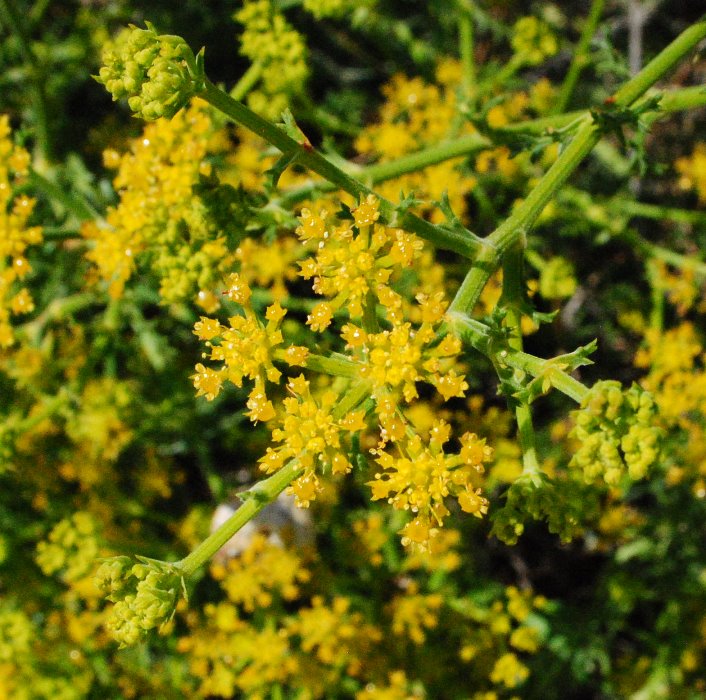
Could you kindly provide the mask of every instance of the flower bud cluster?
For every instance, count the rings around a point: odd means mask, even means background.
[[[174,565],[165,562],[139,557],[137,564],[128,556],[118,556],[107,560],[100,566],[96,574],[96,583],[107,598],[115,603],[106,626],[116,641],[123,647],[133,645],[145,637],[148,631],[168,622],[172,617],[181,593],[184,589],[183,577]]]
[[[32,643],[36,636],[36,632],[30,619],[23,611],[15,609],[8,604],[3,604],[0,608],[0,663],[16,662],[29,654],[31,650]]]
[[[103,64],[99,71],[98,81],[104,84],[115,100],[127,98],[130,108],[136,115],[148,121],[153,121],[162,117],[171,118],[196,94],[203,89],[204,76],[201,60],[196,58],[190,48],[181,37],[169,35],[158,35],[151,23],[146,23],[147,29],[141,29],[133,25],[121,31],[113,43],[107,46],[102,56]]]
[[[570,261],[561,256],[554,256],[545,264],[541,270],[539,282],[539,292],[546,299],[565,299],[573,295],[577,287],[577,283],[574,266]]]
[[[523,534],[527,520],[546,521],[550,532],[558,535],[563,542],[569,542],[580,533],[584,521],[590,518],[593,504],[587,499],[584,487],[570,479],[565,479],[560,482],[551,480],[544,474],[522,475],[512,483],[505,494],[505,505],[494,512],[492,533],[503,542],[513,546]]]
[[[582,469],[585,482],[592,483],[601,480],[610,485],[617,485],[626,471],[631,479],[642,479],[658,456],[659,429],[655,426],[656,408],[652,395],[635,384],[625,392],[619,382],[610,380],[599,382],[593,386],[581,404],[581,409],[572,413],[575,424],[570,436],[580,440],[580,447],[571,459],[570,466]]]

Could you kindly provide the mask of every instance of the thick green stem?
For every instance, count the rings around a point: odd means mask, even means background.
[[[327,159],[309,144],[304,137],[301,142],[289,136],[286,132],[258,115],[206,80],[206,86],[200,96],[235,122],[250,130],[270,143],[297,162],[358,199],[374,193],[367,187],[346,173]],[[443,248],[451,250],[467,257],[473,257],[481,245],[480,240],[469,231],[462,232],[443,228],[426,221],[408,211],[400,212],[396,206],[382,197],[378,197],[381,213],[385,219]]]
[[[479,133],[464,135],[403,156],[394,160],[363,167],[351,164],[344,169],[357,179],[371,186],[456,158],[472,155],[493,146],[492,139]],[[551,129],[559,129],[578,122],[589,115],[587,109],[509,124],[502,128],[502,132],[511,134],[515,133],[540,134]],[[699,86],[663,92],[660,104],[660,115],[699,107],[706,106],[706,90]],[[280,205],[286,208],[318,193],[330,192],[336,190],[336,185],[320,180],[285,191],[279,201]],[[615,168],[622,175],[627,174],[628,164],[623,165],[622,160]]]
[[[554,106],[553,113],[560,113],[565,111],[583,69],[589,64],[589,45],[598,25],[604,8],[605,0],[593,0],[588,17],[584,24],[582,32],[574,52],[572,61],[561,87],[558,99]]]
[[[188,555],[174,565],[186,576],[189,576],[211,559],[226,542],[248,522],[254,518],[264,507],[276,499],[283,490],[296,478],[303,472],[303,468],[293,459],[271,476],[257,483],[249,490],[247,498],[226,523],[220,527],[201,543]]]
[[[17,39],[21,55],[29,70],[30,79],[27,88],[33,104],[33,113],[35,121],[37,145],[35,165],[42,168],[53,159],[53,146],[49,126],[48,111],[46,101],[44,72],[32,50],[30,40],[24,25],[23,15],[14,4],[13,0],[0,0],[0,11],[2,20]]]
[[[474,263],[449,309],[454,312],[471,311],[488,279],[501,260],[504,254],[514,243],[523,239],[549,201],[583,160],[589,154],[601,137],[601,131],[591,118],[585,116],[581,121],[575,136],[537,185],[513,212],[485,241],[489,248],[484,250],[485,255],[479,256],[480,265]],[[612,100],[616,109],[626,109],[640,97],[700,41],[706,36],[706,19],[689,27],[667,47],[640,72],[617,91]]]
[[[185,577],[190,575],[213,557],[220,548],[237,532],[266,506],[277,498],[281,492],[303,473],[304,469],[295,458],[269,477],[258,482],[244,494],[244,502],[226,522],[201,543],[187,556],[174,565],[181,570]],[[356,382],[346,391],[332,412],[333,418],[340,419],[352,410],[370,395],[370,388],[368,382]]]

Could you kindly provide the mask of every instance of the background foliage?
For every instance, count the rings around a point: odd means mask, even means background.
[[[471,518],[460,499],[426,550],[402,545],[399,534],[410,518],[381,499],[371,501],[377,435],[364,433],[341,451],[355,466],[351,474],[325,474],[307,515],[293,515],[290,503],[257,535],[251,531],[194,577],[173,619],[135,646],[119,649],[108,631],[111,608],[92,580],[99,558],[130,553],[176,562],[208,535],[214,511],[263,475],[257,465],[269,443],[267,407],[252,408],[251,384],[209,384],[203,318],[258,317],[276,300],[288,311],[280,329],[291,343],[323,356],[343,347],[332,330],[316,334],[306,320],[319,300],[297,272],[308,250],[294,232],[307,221],[302,206],[350,221],[359,203],[344,195],[313,191],[308,174],[295,163],[272,185],[275,150],[198,100],[170,121],[139,122],[97,82],[101,49],[129,22],[183,37],[194,50],[206,46],[206,73],[272,121],[289,107],[299,129],[334,162],[350,162],[389,200],[414,195],[407,205],[434,224],[461,222],[481,237],[493,231],[556,159],[563,131],[513,129],[512,124],[596,106],[700,15],[696,2],[606,2],[589,44],[577,87],[563,95],[562,86],[590,9],[588,3],[327,1],[142,3],[117,0],[1,2],[0,241],[3,258],[0,291],[0,460],[0,698],[250,697],[259,698],[697,698],[706,693],[706,563],[703,540],[706,511],[706,377],[703,346],[706,155],[703,107],[649,118],[607,135],[543,212],[528,240],[524,278],[530,297],[522,322],[526,352],[549,359],[599,340],[592,361],[573,374],[588,386],[606,379],[650,390],[656,405],[660,455],[646,479],[582,479],[581,436],[572,431],[572,400],[538,385],[516,387],[484,354],[465,348],[454,366],[465,373],[466,391],[442,396],[421,382],[408,421],[426,440],[436,418],[485,439],[495,452],[481,480],[489,517]],[[403,312],[414,317],[416,292],[454,294],[466,270],[459,256],[427,245],[391,283]],[[512,391],[535,391],[533,411],[541,473],[558,489],[537,502],[523,478]],[[384,165],[443,141],[485,136],[476,150],[389,178]],[[702,85],[706,64],[698,51],[658,87],[666,90]],[[475,315],[504,328],[497,310],[503,282],[496,275],[483,292]],[[236,269],[253,291],[247,304],[227,293]],[[289,391],[274,384],[266,392],[278,407]],[[318,397],[330,380],[306,373]],[[289,379],[301,370],[279,364]]]

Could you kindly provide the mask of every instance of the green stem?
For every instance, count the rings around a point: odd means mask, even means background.
[[[666,289],[658,269],[650,260],[647,265],[647,276],[650,283],[652,307],[650,315],[650,328],[657,330],[661,332],[664,326],[665,296]]]
[[[37,145],[36,154],[39,167],[43,168],[49,162],[53,160],[53,147],[49,125],[48,113],[46,100],[44,72],[32,50],[30,40],[23,21],[23,14],[15,6],[13,0],[0,0],[0,11],[2,20],[17,39],[20,52],[25,63],[29,68],[30,81],[27,87],[33,104],[33,113],[35,121]]]
[[[657,245],[644,240],[633,230],[627,229],[618,236],[624,239],[636,247],[650,258],[662,261],[679,269],[693,271],[694,274],[702,278],[706,278],[706,263]]]
[[[65,209],[73,214],[79,221],[98,220],[102,219],[99,213],[84,199],[73,193],[66,192],[50,180],[33,169],[29,170],[29,182],[37,189],[41,191],[50,199],[61,204]]]
[[[463,0],[459,5],[459,45],[461,60],[463,79],[463,85],[465,96],[468,97],[474,93],[476,81],[476,72],[474,56],[474,38],[472,8],[473,4],[472,0]]]
[[[484,96],[495,89],[504,88],[506,82],[510,80],[526,63],[524,54],[514,53],[510,59],[500,70],[494,71],[490,80],[484,80],[478,91],[480,96]]]
[[[466,343],[488,357],[497,358],[497,362],[528,373],[533,377],[546,376],[548,371],[552,386],[580,404],[589,389],[565,372],[557,368],[552,360],[547,360],[504,346],[498,349],[485,324],[464,314],[456,312],[452,312],[448,314],[450,330],[455,333]]]
[[[335,354],[328,356],[324,356],[313,354],[308,354],[305,365],[306,369],[325,374],[342,377],[354,378],[358,376],[359,370],[359,366],[346,357]]]
[[[508,346],[515,351],[522,352],[523,348],[521,325],[521,307],[524,295],[523,288],[523,265],[524,249],[518,245],[512,248],[505,257],[503,261],[503,286],[501,303],[506,310],[505,322],[510,332],[508,339]],[[523,474],[537,474],[540,470],[536,449],[536,441],[530,404],[524,401],[519,401],[515,408],[515,416],[518,428],[518,435],[523,458]],[[522,373],[522,370],[515,370],[515,374]]]
[[[478,257],[479,265],[475,261],[450,306],[450,311],[469,311],[473,309],[484,286],[506,251],[517,242],[522,242],[539,215],[557,191],[600,140],[601,132],[590,117],[583,117],[575,136],[533,190],[502,224],[485,240],[486,246]],[[687,29],[659,54],[639,73],[616,92],[612,101],[617,109],[625,109],[639,98],[689,51],[706,36],[706,20],[701,20]]]
[[[589,388],[565,372],[558,370],[552,366],[552,361],[539,358],[524,352],[513,351],[501,356],[501,361],[509,366],[526,372],[535,377],[544,375],[551,369],[550,377],[551,385],[556,389],[580,404],[588,393]]]
[[[17,434],[22,434],[30,431],[47,419],[53,416],[65,406],[69,404],[71,399],[70,394],[65,390],[60,390],[58,394],[45,399],[41,406],[41,410],[34,412],[29,416],[18,422],[14,428]]]
[[[194,549],[191,553],[174,565],[181,570],[184,576],[189,576],[214,556],[219,549],[239,530],[252,519],[267,505],[276,499],[283,490],[305,471],[297,459],[293,459],[269,477],[258,482],[243,495],[245,501],[227,521]],[[332,412],[333,418],[340,419],[357,406],[370,394],[370,388],[367,382],[357,382],[345,393]]]
[[[695,225],[706,225],[706,212],[700,211],[694,211],[671,207],[640,202],[620,198],[622,199],[615,199],[608,203],[609,208],[615,207],[616,213],[629,216],[631,218],[635,217],[659,220],[668,220],[680,223]]]
[[[34,344],[38,344],[40,334],[44,327],[52,321],[60,319],[87,308],[98,303],[95,294],[87,292],[82,292],[65,297],[53,300],[37,317],[21,326],[18,333],[27,338]]]
[[[248,492],[248,497],[228,520],[195,548],[190,554],[175,564],[185,576],[189,576],[211,559],[232,536],[259,513],[264,507],[276,499],[287,486],[305,470],[300,466],[296,460],[292,460],[271,476],[255,484]]]
[[[589,62],[589,48],[590,42],[595,33],[603,11],[605,0],[593,0],[588,17],[585,22],[577,45],[575,49],[572,61],[561,87],[558,99],[552,111],[555,114],[564,112],[574,91],[580,75]]]
[[[328,160],[305,140],[300,142],[292,138],[283,130],[272,124],[232,98],[207,80],[204,91],[199,95],[235,122],[247,128],[279,149],[282,153],[296,158],[297,162],[358,199],[374,193]],[[418,235],[440,247],[451,250],[467,257],[473,257],[482,244],[479,239],[469,231],[462,232],[449,230],[430,223],[407,211],[400,213],[396,206],[382,197],[378,197],[381,215],[388,221]]]
[[[253,88],[260,78],[263,70],[263,64],[260,62],[253,62],[230,91],[230,96],[235,100],[242,101],[245,97]]]
[[[351,163],[345,169],[359,180],[371,186],[459,157],[470,156],[494,145],[491,139],[478,133],[464,135],[403,156],[394,160],[361,167]],[[561,114],[553,115],[506,125],[501,131],[511,133],[541,134],[548,130],[563,128],[588,116],[588,109]],[[706,106],[706,91],[700,86],[661,92],[660,115]],[[296,187],[284,192],[279,201],[280,205],[287,208],[318,193],[334,191],[337,186],[325,181],[319,181]],[[626,175],[629,168],[628,162],[615,152],[613,156],[621,160],[614,165],[610,160],[610,155],[606,153],[604,159],[622,176]]]

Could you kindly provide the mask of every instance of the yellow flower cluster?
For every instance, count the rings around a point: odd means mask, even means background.
[[[341,418],[335,418],[332,411],[338,396],[334,391],[326,391],[318,398],[311,395],[308,381],[301,375],[290,380],[287,387],[293,395],[283,400],[284,414],[280,421],[280,427],[272,431],[272,441],[280,444],[276,447],[268,447],[264,456],[259,460],[261,469],[269,474],[281,469],[288,461],[296,459],[304,470],[303,474],[297,478],[289,489],[300,507],[307,507],[321,489],[315,468],[330,469],[333,474],[345,474],[352,468],[342,442],[343,435],[360,431],[366,428],[363,410],[351,411]]]
[[[383,89],[385,100],[376,121],[365,128],[354,144],[359,154],[375,154],[382,164],[449,137],[458,111],[456,94],[461,81],[461,70],[458,61],[444,59],[437,68],[437,84],[429,84],[419,77],[410,78],[401,74],[395,75]],[[451,159],[416,172],[381,183],[377,188],[381,195],[393,201],[399,201],[400,192],[413,193],[427,203],[441,200],[445,192],[453,209],[460,217],[466,212],[465,196],[475,184],[475,178],[458,169],[461,159]],[[430,204],[420,204],[420,213],[429,214],[433,222],[442,222],[442,213]],[[468,121],[460,125],[460,133],[471,133],[475,131]]]
[[[268,307],[265,313],[266,325],[259,319],[252,306],[250,287],[238,273],[232,273],[227,280],[227,288],[224,295],[241,307],[244,314],[231,316],[226,327],[215,319],[204,317],[194,325],[194,334],[210,348],[210,354],[203,354],[211,360],[224,363],[220,369],[207,368],[201,363],[196,365],[197,372],[192,378],[198,394],[212,400],[219,394],[224,381],[230,381],[240,388],[245,378],[254,382],[247,404],[249,410],[247,414],[253,422],[271,420],[275,415],[274,406],[267,397],[266,382],[278,384],[283,373],[274,366],[275,352],[284,341],[280,327],[286,312],[277,301]],[[301,365],[306,361],[307,350],[301,347],[291,346],[282,352],[282,359],[291,365]]]
[[[206,619],[197,623],[197,628],[189,635],[180,639],[178,645],[179,652],[188,653],[191,673],[201,681],[196,696],[203,698],[221,697],[232,698],[238,692],[253,700],[263,700],[270,697],[269,689],[275,684],[284,683],[297,673],[300,663],[291,652],[286,630],[267,628],[260,631],[238,617],[236,609],[228,601],[216,604],[206,604],[204,610]]]
[[[418,587],[412,583],[404,595],[396,597],[391,605],[391,628],[394,634],[409,638],[415,645],[422,645],[426,639],[426,630],[432,629],[437,626],[439,613],[444,603],[444,597],[438,593],[423,595],[418,593]]]
[[[359,375],[370,382],[372,395],[376,403],[376,411],[380,422],[382,443],[400,439],[405,433],[405,422],[398,412],[401,397],[408,403],[418,398],[416,383],[422,381],[432,384],[445,400],[455,397],[462,397],[468,385],[463,376],[456,373],[453,367],[461,350],[461,343],[456,337],[448,335],[439,343],[435,344],[438,328],[443,318],[446,306],[441,294],[430,297],[420,295],[418,299],[422,325],[414,329],[410,323],[395,323],[391,329],[375,333],[368,333],[360,327],[351,323],[345,325],[341,332],[353,359],[360,366]]]
[[[705,357],[702,343],[693,324],[689,322],[683,322],[676,327],[661,333],[655,329],[647,330],[644,347],[635,355],[635,366],[651,370],[644,381],[645,387],[653,391],[660,415],[670,425],[687,426],[695,411],[706,417],[706,372],[702,369]]]
[[[405,673],[402,671],[393,671],[389,673],[389,685],[384,685],[377,683],[369,683],[365,689],[356,694],[355,700],[414,700],[425,697],[421,692],[417,692],[411,688]]]
[[[706,357],[700,337],[692,322],[683,322],[674,328],[663,332],[651,328],[646,334],[644,347],[636,354],[635,366],[651,369],[642,382],[654,395],[661,420],[667,430],[679,429],[684,432],[685,441],[683,447],[672,455],[667,476],[668,483],[675,484],[685,479],[694,480],[693,490],[696,496],[702,498],[706,495],[706,434],[704,430],[706,422]]]
[[[335,311],[345,307],[351,318],[362,318],[365,305],[383,304],[391,321],[399,320],[402,303],[401,296],[389,287],[394,269],[411,265],[423,247],[423,242],[411,234],[379,224],[378,199],[370,195],[352,211],[353,222],[327,222],[327,212],[321,211],[317,216],[307,209],[302,210],[297,234],[305,244],[316,244],[316,255],[302,262],[300,275],[306,279],[314,278],[313,287],[315,292],[330,299],[315,306],[306,322],[314,331],[321,331],[328,327]]]
[[[0,609],[0,662],[4,663],[21,659],[29,654],[35,634],[31,621],[24,612],[13,608],[5,604]]]
[[[343,596],[335,597],[329,604],[320,596],[314,596],[310,605],[283,619],[280,626],[258,629],[254,623],[240,618],[235,607],[226,602],[205,605],[206,620],[195,624],[196,628],[192,634],[179,640],[179,650],[189,654],[191,673],[200,680],[197,697],[232,697],[239,691],[252,700],[270,698],[270,690],[275,683],[305,691],[308,697],[317,698],[328,697],[331,689],[343,677],[354,678],[360,675],[375,646],[382,639],[380,630],[366,622],[361,614],[351,610],[351,601]]]
[[[225,564],[213,564],[211,571],[213,576],[220,584],[231,602],[242,607],[246,612],[251,612],[257,608],[267,608],[273,603],[273,593],[279,594],[283,600],[294,600],[299,594],[299,584],[306,582],[309,578],[309,572],[302,567],[301,559],[296,554],[268,541],[264,534],[256,534],[247,548],[240,556],[229,559]]]
[[[86,257],[96,265],[98,275],[109,283],[109,294],[118,298],[139,262],[148,263],[161,282],[160,293],[165,301],[184,300],[211,286],[232,264],[232,256],[216,221],[216,215],[209,208],[204,198],[194,191],[201,178],[212,173],[207,157],[224,150],[226,133],[215,125],[204,102],[197,100],[189,108],[179,112],[170,120],[162,119],[147,125],[141,137],[132,141],[128,152],[121,154],[111,149],[104,153],[105,165],[118,170],[113,182],[120,200],[117,206],[108,208],[105,223],[90,221],[83,225],[82,235],[94,243]]]
[[[45,541],[40,542],[37,547],[36,562],[46,575],[50,575],[61,572],[62,578],[68,582],[73,582],[88,575],[92,571],[100,550],[100,540],[98,534],[98,524],[90,513],[81,511],[73,514],[70,518],[64,519],[53,528]]]
[[[307,51],[303,37],[289,24],[282,13],[278,11],[270,0],[245,0],[242,8],[233,16],[244,28],[241,38],[241,53],[252,61],[262,66],[262,82],[259,90],[251,91],[248,96],[248,102],[252,109],[270,119],[276,119],[287,106],[292,95],[301,93],[308,76]]]
[[[339,18],[349,12],[361,6],[369,6],[374,4],[377,0],[303,0],[303,7],[317,19],[328,18]]]
[[[8,115],[0,115],[0,348],[10,347],[16,338],[9,319],[13,316],[30,313],[34,310],[34,303],[28,288],[17,285],[32,271],[26,256],[27,247],[43,242],[42,229],[37,226],[27,226],[35,205],[35,200],[25,195],[13,196],[13,185],[27,174],[30,164],[30,155],[24,148],[13,144]]]
[[[680,187],[686,190],[695,189],[701,203],[706,203],[706,143],[697,143],[690,155],[679,158],[675,163],[675,168],[680,176],[679,183]]]
[[[450,512],[445,504],[445,499],[450,496],[456,500],[463,511],[479,517],[487,513],[488,501],[482,495],[478,484],[484,471],[484,464],[492,458],[492,449],[474,434],[466,433],[460,439],[461,449],[458,455],[444,453],[443,446],[450,439],[450,426],[441,419],[432,428],[428,445],[424,445],[419,435],[395,443],[400,456],[395,456],[381,449],[375,449],[377,461],[384,471],[376,473],[373,481],[367,482],[372,490],[372,500],[385,499],[397,509],[409,511],[413,519],[407,523],[401,531],[403,545],[414,544],[423,548],[429,547],[429,540],[435,537],[445,518]]]
[[[66,424],[66,433],[76,447],[73,453],[59,468],[60,475],[68,481],[76,481],[83,490],[90,490],[106,478],[106,472],[133,438],[133,432],[126,420],[126,414],[132,402],[133,387],[128,383],[105,377],[87,382],[82,391],[79,410],[68,414]]]
[[[251,286],[256,286],[270,291],[274,300],[281,300],[288,295],[286,284],[295,280],[298,272],[296,261],[301,255],[301,247],[294,237],[279,237],[272,242],[267,242],[246,238],[241,242],[235,252],[235,256],[240,265],[240,276]]]
[[[298,636],[301,640],[301,648],[304,653],[311,654],[322,664],[334,668],[344,668],[347,674],[354,676],[359,674],[364,653],[367,648],[381,639],[380,631],[375,627],[366,623],[360,613],[350,611],[350,600],[342,596],[335,597],[329,606],[321,596],[315,596],[312,600],[311,607],[303,609],[289,624],[288,629],[289,634]]]
[[[545,59],[558,53],[559,47],[557,38],[547,23],[532,16],[528,16],[518,19],[513,28],[511,41],[512,47],[516,54],[521,57],[526,64],[535,65],[542,63]]]
[[[534,596],[530,590],[522,591],[511,585],[505,591],[505,600],[496,600],[488,609],[470,603],[465,612],[470,621],[468,632],[459,653],[461,660],[467,663],[474,662],[474,666],[482,670],[482,676],[502,693],[506,689],[513,689],[522,684],[529,675],[529,670],[517,654],[535,654],[539,649],[542,642],[539,629],[532,624],[531,613],[544,607],[546,600],[541,596]],[[498,697],[492,690],[487,696]],[[479,697],[487,697],[479,693]]]

